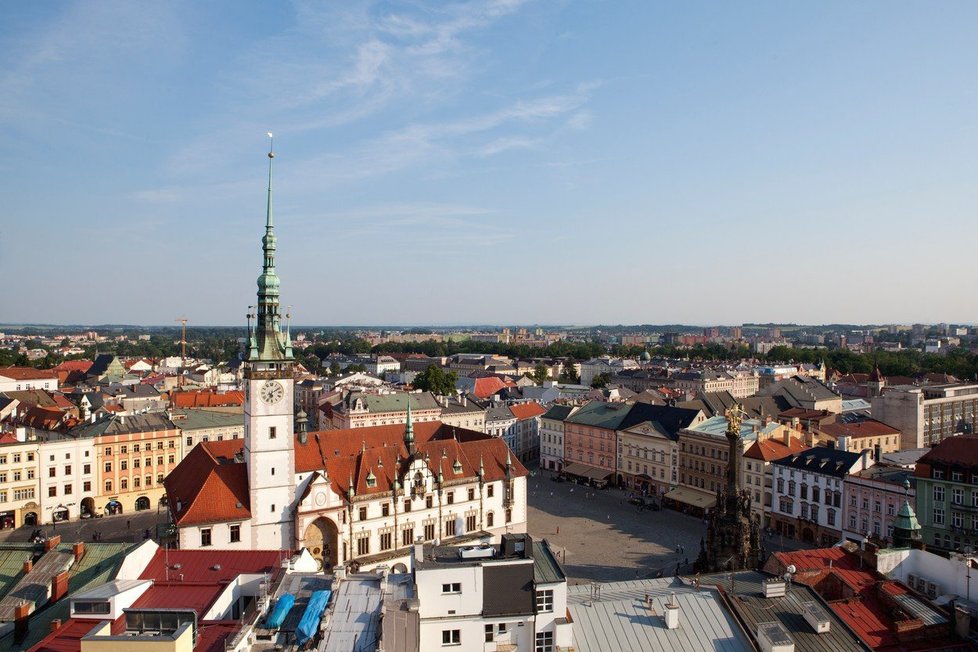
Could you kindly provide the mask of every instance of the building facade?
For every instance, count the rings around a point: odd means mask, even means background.
[[[956,384],[919,387],[907,386],[888,387],[882,395],[872,399],[872,416],[901,432],[901,449],[910,449],[934,446],[945,439],[956,435],[976,433],[976,421],[978,417],[978,384]]]
[[[564,421],[579,408],[574,405],[563,405],[555,404],[550,407],[547,412],[542,415],[540,421],[540,468],[558,472],[562,470],[564,463]]]
[[[943,551],[954,551],[978,547],[978,435],[964,435],[946,438],[918,460],[915,470],[916,484],[916,509],[924,545]]]
[[[849,475],[844,480],[845,507],[843,520],[844,526],[843,537],[856,542],[861,542],[865,536],[878,541],[892,542],[894,524],[901,506],[908,500],[913,506],[915,499],[913,471],[904,468],[878,465]]]

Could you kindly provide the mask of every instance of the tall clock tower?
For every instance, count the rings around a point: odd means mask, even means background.
[[[262,239],[263,255],[263,269],[257,280],[257,312],[248,314],[249,335],[244,374],[245,392],[244,419],[244,454],[248,472],[251,517],[250,527],[251,549],[291,549],[295,544],[292,508],[295,497],[295,461],[293,443],[294,397],[293,353],[289,330],[283,327],[280,311],[279,291],[280,281],[275,270],[276,238],[274,234],[272,207],[272,162],[275,154],[269,149],[269,178],[265,234]]]

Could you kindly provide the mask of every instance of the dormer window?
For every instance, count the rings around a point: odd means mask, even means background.
[[[454,462],[453,467],[453,472],[457,475],[461,473],[462,471],[462,466],[459,460],[457,458]]]
[[[367,487],[376,487],[377,481],[376,477],[371,470],[368,474],[366,478],[366,483]]]

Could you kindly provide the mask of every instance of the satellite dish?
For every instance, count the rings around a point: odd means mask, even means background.
[[[786,570],[788,574],[793,574],[797,572],[797,571],[796,567],[792,564],[787,566]]]

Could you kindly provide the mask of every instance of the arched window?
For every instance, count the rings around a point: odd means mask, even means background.
[[[494,513],[491,511],[487,513],[486,518],[486,526],[489,527],[493,527],[494,525]]]

